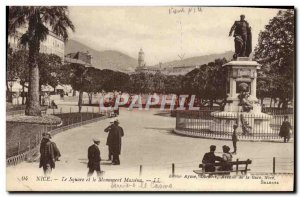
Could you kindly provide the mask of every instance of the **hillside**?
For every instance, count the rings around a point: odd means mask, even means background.
[[[92,63],[94,67],[101,69],[106,69],[117,70],[123,72],[130,72],[134,71],[137,65],[137,59],[131,57],[125,54],[115,50],[110,50],[98,51],[91,48],[77,41],[73,40],[69,40],[65,46],[65,54],[81,51],[84,52],[88,51],[92,56]],[[193,66],[202,65],[207,63],[213,61],[218,58],[225,58],[230,61],[234,52],[228,51],[223,53],[192,57],[181,60],[176,60],[162,63],[162,68],[168,67],[187,66]],[[153,66],[158,68],[158,64]]]
[[[223,53],[217,54],[213,54],[201,56],[192,57],[181,60],[176,60],[168,62],[162,63],[162,68],[168,67],[185,66],[199,66],[215,60],[215,59],[222,58],[226,58],[227,60],[231,60],[234,53],[233,51],[228,51]],[[159,66],[158,64],[154,66],[156,67]]]
[[[98,51],[91,48],[81,43],[74,40],[69,40],[65,45],[65,54],[69,54],[68,53],[81,51],[84,52],[89,51],[89,52],[92,56],[92,63],[96,68],[103,69],[109,69],[127,72],[129,71],[133,71],[137,65],[137,60],[125,54],[118,51],[110,50]]]

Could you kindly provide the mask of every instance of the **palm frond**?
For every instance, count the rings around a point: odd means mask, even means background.
[[[8,34],[11,35],[15,33],[16,33],[16,29],[20,27],[25,24],[26,24],[26,15],[25,13],[21,14],[23,11],[24,10],[20,7],[10,6],[8,12]]]
[[[26,33],[21,36],[19,40],[19,43],[24,46],[26,47],[29,43],[31,39],[27,31]]]
[[[38,40],[42,41],[46,40],[47,36],[49,33],[49,29],[42,23],[38,23],[36,26],[35,36],[36,36]]]
[[[53,33],[57,34],[57,35],[62,37],[65,40],[69,39],[68,38],[68,32],[67,30],[68,28],[72,30],[73,31],[75,31],[75,28],[72,22],[69,18],[68,13],[68,8],[65,6],[54,6],[50,7],[43,7],[41,10],[43,17],[42,17],[44,22],[47,24],[49,24],[52,29]]]

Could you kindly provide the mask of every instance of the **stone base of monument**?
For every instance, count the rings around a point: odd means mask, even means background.
[[[226,103],[225,108],[224,106],[224,111],[227,112],[236,112],[241,111],[242,107],[240,106],[239,105],[239,99],[237,98],[229,98],[230,100],[230,102]],[[256,101],[254,102],[251,97],[249,100],[251,99],[252,103],[253,110],[252,108],[251,113],[261,113],[262,109],[261,110],[261,105]]]
[[[182,135],[205,138],[222,139],[228,139],[230,140],[233,133],[233,127],[236,123],[238,126],[237,130],[236,130],[239,140],[268,141],[272,141],[281,140],[278,135],[280,126],[278,124],[270,125],[271,121],[273,117],[267,114],[261,112],[261,107],[256,96],[257,78],[257,70],[260,69],[261,65],[255,61],[253,61],[247,57],[238,57],[236,61],[231,61],[223,65],[226,69],[227,81],[227,102],[223,111],[212,112],[210,117],[202,117],[176,116],[176,126],[175,133]]]
[[[255,135],[259,136],[261,134],[273,133],[273,132],[270,126],[270,121],[273,117],[269,115],[264,113],[258,112],[253,113],[249,112],[226,112],[222,111],[224,112],[212,112],[211,114],[213,117],[213,122],[212,122],[210,130],[213,132],[217,132],[221,134],[222,132],[227,133],[232,133],[233,131],[233,125],[237,124],[238,120],[239,122],[239,127],[237,130],[237,134],[251,135]],[[248,128],[247,131],[243,130],[242,127],[243,125]],[[242,116],[243,120],[240,120]],[[238,119],[239,116],[239,121]]]

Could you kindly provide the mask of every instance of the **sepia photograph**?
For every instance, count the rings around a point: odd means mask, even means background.
[[[296,73],[295,34],[296,12],[294,6],[269,7],[219,6],[38,6],[6,5],[6,82],[5,86],[6,104],[6,191],[11,192],[202,192],[295,192],[296,112]]]

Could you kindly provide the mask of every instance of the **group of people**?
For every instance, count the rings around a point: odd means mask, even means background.
[[[205,164],[205,171],[209,172],[213,172],[216,170],[215,163],[218,162],[222,162],[218,170],[229,170],[233,167],[230,163],[232,160],[232,154],[237,154],[237,143],[238,139],[237,134],[238,125],[233,125],[233,130],[232,139],[234,152],[230,153],[230,147],[224,145],[222,148],[223,152],[221,157],[215,155],[216,146],[211,144],[210,148],[210,152],[205,153],[201,163]],[[111,165],[120,165],[120,160],[119,156],[121,153],[122,138],[124,134],[123,128],[119,126],[119,121],[115,118],[110,120],[110,125],[104,129],[104,132],[108,133],[106,144],[108,147],[108,161],[112,161]],[[39,167],[43,169],[45,175],[49,175],[55,167],[55,162],[58,161],[61,154],[56,144],[51,141],[51,134],[47,132],[43,133],[41,142],[40,147],[40,163]],[[88,148],[88,176],[90,176],[96,171],[98,176],[100,176],[102,171],[101,170],[100,163],[101,159],[99,146],[100,140],[96,138],[93,139],[94,144]],[[288,142],[290,138],[290,132],[292,127],[286,115],[280,129],[279,137],[280,136],[284,138],[284,142]]]
[[[110,120],[110,124],[104,131],[108,133],[106,145],[108,146],[108,161],[112,161],[112,165],[120,165],[120,160],[119,156],[121,153],[121,145],[122,140],[121,140],[124,135],[124,133],[123,128],[119,126],[119,122],[117,118]],[[89,170],[88,172],[88,176],[92,176],[94,172],[95,170],[97,174],[99,177],[102,173],[101,169],[100,164],[101,159],[99,147],[100,141],[99,139],[93,139],[94,143],[94,144],[89,147],[88,152],[88,166]]]
[[[212,172],[217,171],[215,170],[224,171],[228,171],[232,169],[232,166],[230,162],[231,162],[233,157],[231,153],[229,152],[231,148],[225,145],[222,147],[223,151],[223,153],[221,157],[215,155],[216,146],[215,145],[211,145],[210,148],[210,152],[205,153],[205,154],[202,160],[202,164],[204,164],[204,168],[206,172]],[[215,164],[217,163],[215,162],[220,162],[221,164],[219,168],[217,170],[216,168]]]
[[[219,168],[217,170],[223,171],[227,171],[232,169],[232,165],[229,163],[231,162],[233,157],[232,154],[236,154],[237,152],[237,140],[238,142],[237,131],[238,125],[234,124],[233,127],[232,139],[233,145],[233,149],[234,149],[232,153],[230,153],[230,147],[226,145],[222,146],[222,148],[223,152],[221,157],[215,155],[216,146],[215,145],[211,145],[210,148],[210,152],[205,153],[205,154],[202,160],[202,164],[204,164],[204,168],[206,172],[214,172],[216,169],[215,164],[216,162],[220,162],[221,164]]]
[[[42,138],[40,146],[40,163],[39,167],[43,169],[45,176],[50,174],[55,167],[55,162],[60,160],[58,158],[62,156],[57,146],[51,139],[51,134],[48,132],[42,134]],[[119,156],[121,152],[121,139],[124,135],[123,128],[119,126],[119,122],[117,118],[110,120],[110,124],[104,131],[108,133],[106,145],[108,146],[109,153],[108,156],[108,161],[112,161],[112,165],[120,165],[120,160]],[[97,175],[100,176],[102,172],[101,170],[100,163],[101,159],[99,146],[100,142],[99,138],[94,138],[93,141],[94,143],[88,149],[88,162],[87,167],[89,168],[88,175],[91,176],[96,170]]]

